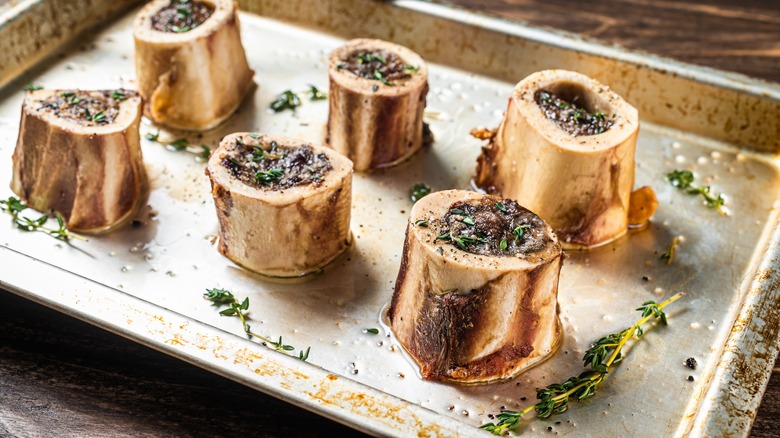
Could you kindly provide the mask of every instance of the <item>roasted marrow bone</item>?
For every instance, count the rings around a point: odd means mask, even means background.
[[[230,0],[187,1],[167,0],[155,0],[146,5],[137,16],[134,25],[135,61],[139,90],[145,101],[144,114],[157,123],[184,130],[206,130],[217,126],[233,113],[252,86],[253,71],[249,67],[240,38],[239,25],[235,3]]]
[[[352,164],[348,159],[329,149],[293,140],[248,133],[237,133],[226,136],[209,160],[206,172],[210,177],[219,225],[219,251],[237,264],[252,271],[271,277],[298,277],[318,270],[347,249],[351,242],[350,228]]]
[[[147,198],[147,180],[143,164],[139,131],[142,101],[137,92],[121,89],[96,91],[74,90],[40,90],[28,92],[23,103],[19,134],[13,158],[12,190],[33,208],[40,211],[57,211],[62,215],[70,229],[84,233],[100,233],[114,228],[129,218]]]
[[[623,235],[627,231],[629,202],[634,179],[634,155],[639,127],[637,110],[604,85],[579,73],[561,70],[548,70],[532,74],[517,84],[497,132],[478,160],[476,183],[482,189],[514,199],[538,214],[552,226],[566,249],[586,249],[607,243]]]
[[[537,215],[508,199],[466,191],[452,190],[430,194],[418,201],[410,213],[401,263],[388,316],[391,327],[399,341],[418,365],[423,378],[471,384],[509,379],[550,356],[559,345],[561,334],[557,305],[558,280],[563,258],[561,247],[551,228]]]
[[[405,160],[417,151],[424,143],[424,130],[423,117],[428,89],[428,73],[427,66],[421,57],[407,48],[381,40],[355,39],[332,51],[329,58],[329,81],[330,85],[329,110],[326,141],[330,147],[350,158],[359,172],[391,166]]]

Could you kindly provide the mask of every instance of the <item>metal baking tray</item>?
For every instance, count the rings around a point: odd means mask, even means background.
[[[353,248],[312,282],[292,284],[270,283],[228,262],[211,243],[218,227],[203,164],[192,156],[145,140],[142,148],[152,184],[149,206],[136,218],[143,224],[68,246],[40,233],[23,233],[0,216],[0,286],[16,293],[335,420],[376,435],[467,436],[486,433],[476,428],[502,407],[517,409],[534,400],[535,388],[565,379],[582,371],[581,356],[591,341],[632,324],[637,304],[683,291],[688,295],[669,309],[670,327],[653,329],[630,353],[595,396],[554,419],[531,421],[519,430],[524,433],[571,435],[654,436],[746,436],[777,354],[780,313],[777,212],[780,178],[776,153],[780,147],[780,86],[743,77],[606,46],[567,35],[420,1],[326,0],[240,1],[243,41],[259,86],[228,123],[190,142],[213,146],[228,132],[252,130],[321,142],[328,103],[307,101],[297,112],[272,113],[267,107],[277,93],[313,84],[327,89],[326,54],[346,39],[359,36],[383,38],[411,47],[432,63],[427,117],[437,141],[399,167],[375,174],[354,176]],[[651,185],[661,202],[649,228],[593,252],[571,253],[561,273],[559,298],[565,338],[554,358],[507,383],[465,387],[422,381],[382,320],[399,265],[411,184],[422,181],[437,189],[468,188],[481,143],[467,135],[471,127],[496,127],[514,84],[528,74],[547,67],[576,70],[605,82],[639,109],[642,125],[638,143],[636,186]],[[24,86],[28,81],[53,88],[132,88],[134,75],[131,25],[137,1],[65,2],[30,0],[6,3],[0,10],[0,181],[9,181]],[[301,348],[312,346],[308,362],[286,357],[244,337],[238,319],[223,317],[201,296],[206,288],[223,287],[250,299],[253,330]],[[728,196],[729,217],[723,217],[668,185],[664,173],[677,168],[690,168]],[[675,263],[668,265],[659,260],[673,236],[684,235]],[[700,362],[695,372],[682,365],[688,356]],[[161,139],[183,136],[163,129]],[[142,133],[158,130],[146,121]],[[12,195],[5,182],[0,197]],[[364,332],[379,327],[379,335]]]

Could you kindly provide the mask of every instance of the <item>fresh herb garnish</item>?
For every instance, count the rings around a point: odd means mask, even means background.
[[[286,110],[294,110],[302,104],[302,101],[299,95],[295,91],[289,90],[285,90],[271,103],[270,108],[275,112],[280,112]],[[313,84],[308,84],[308,88],[302,92],[307,94],[309,100],[314,101],[327,100],[327,93],[321,90]]]
[[[284,174],[284,169],[280,168],[274,168],[267,171],[260,171],[256,173],[254,178],[256,182],[261,182],[264,184],[268,184],[272,182],[280,179]]]
[[[618,333],[612,334],[598,340],[587,350],[583,358],[584,365],[592,369],[573,377],[560,384],[552,384],[544,388],[537,389],[537,396],[538,402],[520,411],[502,410],[496,417],[498,424],[492,423],[482,424],[481,428],[498,435],[502,435],[520,426],[524,417],[534,410],[538,418],[548,418],[553,415],[567,411],[572,397],[576,400],[582,400],[593,396],[596,392],[598,386],[606,377],[611,367],[619,364],[623,357],[622,351],[626,343],[635,337],[639,339],[645,334],[641,326],[652,319],[657,319],[663,325],[667,325],[667,317],[663,309],[684,295],[679,293],[659,304],[649,300],[636,310],[641,311],[642,317],[634,325]]]
[[[288,353],[295,350],[294,346],[284,344],[282,337],[280,336],[277,342],[251,331],[251,327],[247,322],[247,317],[245,312],[249,310],[249,297],[240,302],[228,289],[214,289],[206,289],[207,293],[202,296],[206,299],[220,305],[229,305],[229,307],[220,311],[219,314],[223,316],[237,316],[240,318],[244,331],[248,336],[256,338],[262,341],[263,345],[272,347],[275,350],[283,353],[289,356],[296,357],[294,354]],[[308,347],[305,351],[301,350],[297,356],[297,358],[303,361],[307,361],[311,347]]]
[[[127,95],[124,93],[118,90],[114,90],[111,95],[112,99],[119,101],[123,101],[123,100],[127,99]]]
[[[415,222],[415,225],[419,227],[428,227],[428,223],[427,220],[419,220]]]
[[[181,26],[173,25],[172,24],[171,29],[174,33],[185,33],[191,30],[192,28],[189,26]]]
[[[379,334],[379,330],[376,328],[369,328],[364,330],[366,333],[375,335]]]
[[[97,123],[102,122],[107,120],[107,116],[106,115],[103,111],[99,111],[92,117],[92,121]]]
[[[275,112],[280,112],[288,109],[293,110],[301,105],[301,99],[296,93],[291,90],[287,90],[283,92],[271,103],[270,108]]]
[[[0,200],[0,210],[9,213],[15,226],[20,230],[30,232],[36,231],[45,233],[59,240],[68,241],[72,238],[86,240],[82,237],[68,230],[65,225],[64,220],[59,212],[53,212],[53,215],[57,222],[57,228],[50,228],[45,226],[51,216],[43,214],[36,218],[31,218],[20,214],[29,208],[25,203],[18,198],[12,196],[5,200]]]
[[[475,222],[473,218],[469,216],[467,216],[461,221],[464,223],[471,226],[475,225]]]
[[[711,193],[711,186],[700,186],[693,184],[694,179],[694,175],[691,171],[685,170],[674,170],[665,176],[671,184],[678,189],[683,190],[690,195],[702,195],[704,204],[709,208],[716,209],[720,215],[728,215],[724,207],[725,203],[725,199],[722,193],[716,195]]]
[[[374,70],[374,74],[373,75],[375,79],[381,81],[384,85],[389,86],[394,86],[393,84],[389,82],[379,70]]]
[[[35,91],[43,89],[43,86],[37,85],[31,82],[30,82],[24,87],[24,91]]]
[[[421,68],[418,66],[407,65],[405,66],[405,70],[409,75],[416,73]]]
[[[660,256],[660,260],[666,261],[667,265],[671,264],[674,258],[676,251],[676,246],[679,242],[680,236],[675,236],[672,240],[667,251]]]
[[[423,183],[416,183],[410,190],[409,194],[412,201],[416,202],[431,193],[431,188]]]
[[[502,202],[496,202],[496,207],[501,211],[505,213],[507,212],[507,210],[505,206]]]
[[[189,141],[185,138],[178,138],[168,143],[169,148],[170,147],[176,151],[181,151],[186,149],[189,145]]]
[[[531,226],[529,225],[520,225],[515,228],[512,232],[515,236],[515,242],[516,242],[521,238],[522,238],[525,232],[525,230],[531,228]]]
[[[169,149],[175,151],[185,151],[194,155],[198,160],[205,161],[210,157],[212,151],[210,147],[204,144],[198,145],[193,145],[185,138],[179,138],[166,142],[160,140],[160,133],[159,130],[154,133],[150,132],[145,135],[145,138],[150,141],[157,142],[164,145]]]
[[[504,237],[500,242],[500,249],[502,250],[506,250],[508,246],[507,240]]]
[[[357,59],[357,63],[360,64],[369,63],[373,61],[377,61],[381,64],[385,64],[387,62],[385,58],[380,55],[376,54],[367,53],[363,52],[358,54]]]
[[[327,98],[327,93],[324,92],[318,89],[315,85],[309,84],[308,85],[309,89],[307,90],[310,100],[315,101],[322,100],[326,100]]]

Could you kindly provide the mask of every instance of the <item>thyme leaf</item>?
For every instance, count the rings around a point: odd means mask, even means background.
[[[271,182],[279,180],[284,174],[284,168],[274,168],[267,171],[260,171],[255,174],[255,181],[260,182],[264,184],[270,184]]]
[[[431,193],[431,188],[423,183],[417,183],[410,189],[409,194],[412,202],[416,202]]]
[[[52,215],[57,223],[57,227],[55,228],[45,226],[51,217],[50,215],[42,214],[35,218],[23,215],[22,212],[30,208],[19,198],[12,196],[7,199],[0,201],[0,211],[4,211],[11,215],[12,221],[18,230],[30,232],[43,232],[58,240],[67,241],[73,238],[81,240],[86,240],[85,238],[72,232],[66,227],[64,219],[59,212],[53,212]]]
[[[520,225],[515,228],[512,232],[515,236],[515,242],[516,242],[521,238],[524,236],[525,230],[531,228],[531,226],[529,225]]]
[[[31,91],[35,91],[43,89],[43,86],[35,84],[31,82],[30,82],[24,87],[24,91],[28,91],[27,92]]]
[[[301,105],[301,101],[300,97],[296,93],[291,90],[285,90],[271,103],[270,108],[275,112],[279,112],[290,109],[294,111],[297,107]]]
[[[726,216],[728,215],[727,211],[724,209],[725,199],[723,194],[712,194],[710,185],[702,186],[694,184],[694,175],[691,171],[685,170],[674,170],[666,175],[667,180],[675,187],[686,192],[688,195],[698,195],[702,196],[704,204],[709,208],[717,210],[719,214]]]
[[[642,325],[655,318],[663,325],[667,325],[667,317],[663,310],[667,306],[683,296],[681,292],[660,303],[648,300],[635,310],[641,311],[642,317],[634,325],[618,333],[608,335],[598,340],[588,349],[583,357],[584,366],[590,368],[579,375],[571,377],[562,383],[551,384],[544,388],[536,389],[538,402],[520,411],[503,410],[495,416],[498,421],[484,424],[479,427],[497,435],[503,435],[521,425],[525,417],[535,410],[537,418],[548,418],[553,415],[568,411],[571,399],[582,400],[594,396],[599,384],[603,382],[612,367],[618,364],[622,359],[622,350],[628,341],[635,338],[640,339],[644,333]]]
[[[374,74],[373,75],[375,79],[381,81],[384,85],[389,86],[394,86],[393,84],[389,82],[379,70],[374,70]]]
[[[212,152],[211,148],[208,146],[203,144],[199,145],[193,145],[185,138],[177,138],[167,142],[160,140],[160,132],[159,130],[154,133],[150,132],[145,135],[145,138],[150,141],[159,143],[165,145],[170,150],[179,152],[182,151],[188,152],[194,155],[197,160],[204,161],[208,160]]]
[[[259,339],[265,346],[269,346],[273,349],[289,356],[297,358],[305,362],[308,359],[311,347],[300,351],[297,356],[288,352],[294,351],[295,347],[284,343],[281,336],[275,341],[251,331],[251,327],[247,322],[247,317],[246,313],[249,309],[249,297],[240,302],[229,290],[213,288],[215,289],[207,289],[203,297],[208,300],[218,305],[229,305],[218,313],[223,316],[237,316],[240,320],[245,333],[250,337]]]
[[[119,90],[114,90],[111,95],[112,99],[119,101],[123,101],[123,100],[127,99],[127,95],[121,91]]]
[[[327,98],[327,93],[324,92],[318,89],[315,85],[309,84],[308,85],[309,88],[307,92],[310,100],[315,101],[322,100],[326,100]]]

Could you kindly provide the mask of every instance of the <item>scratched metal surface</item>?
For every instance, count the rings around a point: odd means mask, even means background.
[[[765,111],[780,108],[778,87],[651,58],[632,65],[633,55],[563,36],[415,2],[329,1],[245,2],[264,16],[241,14],[243,39],[258,87],[229,122],[202,137],[189,136],[192,143],[214,146],[226,133],[249,130],[321,141],[328,104],[308,101],[298,111],[275,114],[267,109],[274,96],[287,88],[303,89],[308,82],[327,89],[326,53],[361,29],[349,16],[364,7],[363,33],[408,43],[432,60],[427,118],[437,142],[402,165],[379,174],[355,176],[352,225],[356,245],[314,281],[300,284],[272,284],[239,268],[218,254],[212,240],[218,227],[203,164],[187,154],[144,140],[143,151],[152,186],[149,207],[137,217],[145,225],[65,246],[43,235],[22,233],[0,218],[0,286],[367,432],[380,435],[468,436],[502,407],[517,410],[534,399],[534,389],[581,372],[580,356],[594,339],[633,323],[637,304],[683,291],[688,295],[670,310],[670,327],[652,330],[610,377],[596,397],[551,420],[531,422],[521,430],[530,434],[602,434],[642,436],[721,435],[746,434],[777,350],[777,252],[778,162],[772,154],[737,149],[735,141],[758,150],[777,150],[777,133]],[[565,342],[553,359],[510,382],[488,386],[460,387],[422,381],[381,319],[398,270],[411,184],[423,180],[435,189],[468,188],[480,143],[467,135],[471,127],[497,125],[514,83],[527,72],[549,66],[572,68],[597,76],[621,92],[645,114],[638,143],[636,186],[651,185],[661,204],[649,228],[592,253],[572,253],[562,270],[559,295]],[[0,181],[10,181],[10,158],[17,135],[23,82],[32,81],[50,88],[109,88],[133,86],[131,12],[103,29],[90,32],[0,91]],[[221,317],[200,295],[209,287],[223,287],[250,298],[253,329],[300,348],[312,346],[308,364],[291,359],[243,338],[238,320]],[[731,217],[724,218],[664,182],[664,173],[676,168],[691,168],[727,195]],[[503,38],[508,49],[525,57],[504,64],[477,63],[478,55],[495,52],[494,38]],[[658,258],[675,235],[684,235],[675,263],[667,267]],[[409,43],[409,32],[395,32],[410,26],[437,31],[428,39]],[[715,105],[721,112],[709,121],[695,110]],[[448,56],[461,42],[466,37],[471,48],[458,57]],[[690,101],[667,95],[669,88],[685,88]],[[700,365],[694,372],[682,365],[687,357],[695,357]],[[161,139],[187,136],[162,130]],[[452,47],[435,42],[451,34]],[[158,131],[147,121],[142,133]],[[739,120],[751,122],[743,129],[734,129]],[[12,194],[4,182],[0,198]],[[363,332],[377,326],[379,336]]]

